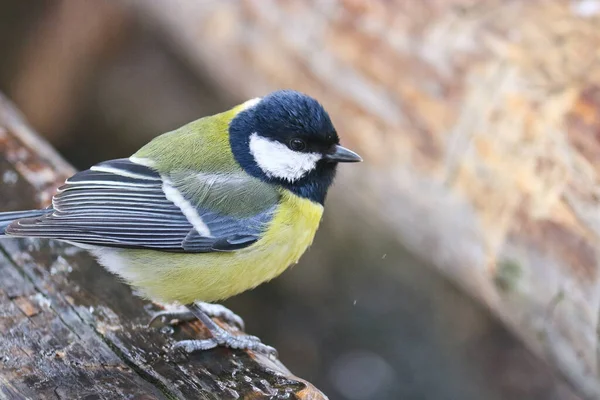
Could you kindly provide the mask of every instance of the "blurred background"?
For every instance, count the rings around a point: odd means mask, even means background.
[[[568,367],[586,365],[588,360],[565,363],[556,349],[565,343],[585,352],[589,347],[578,335],[595,342],[596,254],[585,221],[595,216],[594,199],[577,208],[577,192],[586,197],[595,181],[600,101],[598,61],[599,1],[468,0],[386,1],[134,1],[32,0],[3,2],[0,6],[0,90],[16,103],[32,126],[80,170],[104,159],[126,157],[156,135],[278,88],[295,88],[318,98],[330,112],[345,145],[362,153],[365,163],[343,169],[328,201],[325,219],[312,248],[299,264],[274,281],[228,301],[227,305],[244,317],[248,331],[277,348],[285,365],[334,399],[361,400],[408,399],[578,399],[594,390],[582,383],[595,372],[595,350],[590,352],[592,373]],[[583,310],[576,325],[569,322],[572,308]],[[549,310],[559,310],[547,329]],[[588,180],[573,179],[573,167]],[[566,198],[576,217],[566,212]]]

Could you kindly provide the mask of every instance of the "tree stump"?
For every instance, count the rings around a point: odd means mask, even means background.
[[[199,323],[157,329],[147,327],[151,313],[160,310],[157,306],[133,295],[130,289],[100,267],[87,253],[69,245],[43,240],[3,239],[0,243],[0,397],[10,399],[125,399],[258,399],[262,398],[318,400],[327,398],[309,383],[292,375],[280,361],[255,353],[219,348],[189,355],[171,350],[174,339],[204,337],[208,334]],[[47,207],[55,190],[69,176],[75,172],[55,151],[32,132],[9,102],[0,95],[0,199],[1,211]]]

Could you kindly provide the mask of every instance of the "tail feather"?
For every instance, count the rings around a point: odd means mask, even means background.
[[[5,235],[5,229],[13,222],[20,219],[25,218],[34,218],[46,214],[52,210],[45,209],[47,210],[31,210],[23,211],[1,212],[0,215],[0,235]]]

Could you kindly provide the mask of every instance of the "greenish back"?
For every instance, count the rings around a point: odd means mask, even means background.
[[[242,170],[234,158],[230,148],[228,130],[229,123],[240,110],[239,106],[228,111],[191,122],[176,130],[158,136],[133,155],[134,157],[152,160],[157,171],[161,173],[166,173],[178,169],[188,169],[206,172],[232,172]]]
[[[199,119],[180,128],[157,137],[133,155],[137,158],[148,160],[150,165],[162,175],[168,178],[174,187],[178,189],[191,204],[199,208],[241,218],[250,217],[270,208],[278,202],[280,195],[275,187],[247,174],[235,160],[229,142],[228,124],[245,106],[241,105],[223,113]]]

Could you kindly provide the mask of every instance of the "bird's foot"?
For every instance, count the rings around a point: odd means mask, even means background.
[[[222,346],[235,349],[250,350],[262,353],[268,356],[272,356],[277,357],[277,351],[273,347],[263,344],[258,337],[249,335],[235,335],[224,329],[212,320],[208,314],[216,312],[221,319],[224,312],[230,314],[225,318],[235,323],[243,326],[243,322],[239,316],[222,306],[216,307],[209,307],[206,313],[204,308],[207,303],[194,303],[187,306],[189,312],[201,321],[211,334],[212,338],[201,340],[186,340],[180,341],[175,344],[175,348],[179,348],[189,353],[214,348],[218,346]],[[209,306],[215,306],[210,303]]]
[[[195,302],[194,305],[207,316],[217,318],[232,326],[237,326],[240,330],[244,330],[245,326],[243,319],[232,311],[225,307],[219,304],[214,304],[202,302]],[[170,325],[175,325],[179,323],[192,321],[198,319],[188,307],[182,306],[177,306],[155,313],[152,317],[148,325],[152,326],[158,319]]]
[[[245,324],[242,318],[238,315],[226,307],[220,304],[215,304],[203,302],[195,302],[194,305],[205,314],[212,318],[217,318],[223,321],[229,325],[238,327],[241,331],[245,329]]]
[[[268,356],[272,356],[277,357],[277,350],[270,346],[263,344],[258,337],[250,335],[233,335],[225,331],[226,335],[221,335],[207,339],[201,340],[184,340],[177,342],[174,346],[174,348],[178,348],[190,353],[211,349],[220,346],[228,347],[233,349],[250,350],[262,353]]]

